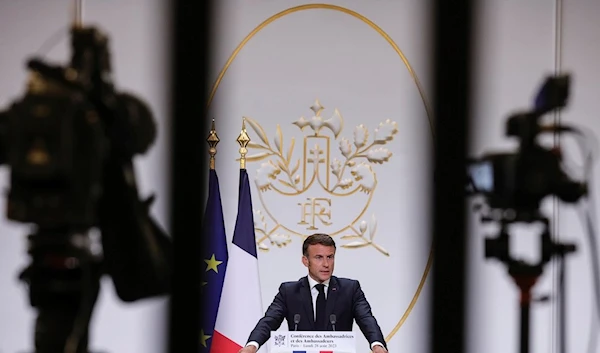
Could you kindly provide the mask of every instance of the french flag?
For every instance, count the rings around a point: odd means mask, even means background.
[[[211,346],[210,353],[236,353],[246,344],[250,333],[263,314],[258,267],[257,251],[255,237],[250,184],[246,169],[240,169],[240,183],[239,188],[238,211],[232,244],[229,250],[229,256],[221,298]]]

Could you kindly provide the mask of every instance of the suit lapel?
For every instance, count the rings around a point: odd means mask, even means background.
[[[330,315],[334,313],[335,304],[340,291],[339,284],[336,277],[332,276],[330,282],[327,295],[326,308],[326,319],[329,324],[330,321]]]
[[[315,329],[314,328],[314,311],[312,301],[311,289],[309,285],[308,278],[304,277],[301,282],[302,284],[300,290],[300,297],[305,312],[302,321],[307,321],[311,330]]]

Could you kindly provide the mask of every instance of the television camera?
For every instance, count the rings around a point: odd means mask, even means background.
[[[587,194],[587,182],[572,179],[563,169],[561,150],[557,147],[545,147],[540,144],[539,137],[543,134],[552,134],[557,137],[564,133],[578,133],[578,129],[557,123],[545,124],[541,121],[545,115],[563,108],[567,105],[571,77],[567,74],[548,77],[539,90],[532,110],[517,113],[510,116],[506,124],[506,135],[518,139],[517,151],[511,152],[489,153],[470,162],[467,167],[467,189],[470,194],[483,196],[486,205],[478,209],[482,214],[482,222],[499,222],[498,236],[485,239],[485,257],[499,260],[507,266],[508,272],[520,290],[521,323],[520,328],[520,353],[529,352],[529,312],[532,299],[531,289],[543,272],[543,267],[555,256],[559,258],[561,266],[564,266],[564,256],[577,250],[574,244],[560,243],[551,235],[549,219],[540,211],[541,202],[547,197],[553,196],[567,203],[576,203]],[[515,223],[541,223],[543,227],[541,234],[540,261],[532,264],[513,257],[509,252],[510,244],[509,225]],[[564,281],[560,281],[560,311],[564,310]],[[561,331],[561,344],[564,344],[564,325]]]
[[[103,273],[110,276],[120,299],[129,302],[165,294],[170,291],[171,263],[171,240],[148,213],[153,197],[143,201],[139,198],[133,161],[134,156],[144,154],[150,147],[156,137],[156,126],[148,105],[134,95],[118,91],[111,80],[111,63],[108,37],[95,27],[82,26],[76,23],[70,30],[72,55],[67,65],[52,65],[36,58],[26,62],[30,75],[24,96],[12,103],[8,109],[0,113],[0,164],[10,168],[10,186],[7,196],[7,219],[32,225],[34,231],[28,236],[30,264],[19,276],[28,286],[30,304],[37,309],[34,345],[37,353],[61,352],[88,353],[88,328]],[[90,231],[99,230],[101,234],[102,254],[98,255],[91,250]]]

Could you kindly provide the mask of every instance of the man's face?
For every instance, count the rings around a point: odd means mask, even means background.
[[[331,246],[326,246],[319,244],[309,245],[307,251],[308,255],[302,257],[303,264],[308,268],[309,274],[312,278],[321,283],[329,279],[332,275],[334,269],[335,247]]]

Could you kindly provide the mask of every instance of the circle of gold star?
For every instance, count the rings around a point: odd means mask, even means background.
[[[202,328],[201,330],[200,337],[201,342],[200,343],[205,347],[207,347],[207,340],[212,337],[209,335],[205,335],[205,334]]]
[[[207,266],[206,271],[213,270],[217,273],[218,273],[218,265],[220,265],[223,261],[217,261],[214,254],[211,255],[213,256],[209,259],[205,259],[204,261],[206,262]]]

